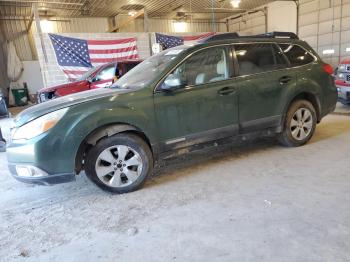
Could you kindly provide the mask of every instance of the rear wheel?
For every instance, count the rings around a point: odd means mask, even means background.
[[[88,153],[86,160],[85,167],[86,174],[96,185],[105,190],[115,193],[126,193],[134,191],[142,187],[148,175],[152,172],[153,166],[153,158],[149,146],[139,137],[133,134],[123,133],[110,137],[106,138],[97,143]]]
[[[279,140],[284,146],[294,147],[303,145],[309,141],[313,135],[315,130],[317,121],[316,112],[313,106],[309,101],[303,100],[299,100],[292,103],[287,113],[285,120],[283,132],[279,136]]]

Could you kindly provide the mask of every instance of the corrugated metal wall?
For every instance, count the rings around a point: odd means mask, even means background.
[[[2,20],[3,24],[3,29],[6,40],[13,40],[15,45],[18,56],[23,61],[37,60],[36,47],[35,49],[32,33],[27,34],[26,29],[26,23],[29,23],[19,19],[17,20]],[[83,32],[88,33],[103,33],[107,31],[108,27],[108,22],[107,18],[60,18],[60,21],[44,22],[48,25],[47,28],[50,33],[79,33]],[[17,17],[10,17],[10,19],[17,19]]]
[[[48,22],[51,24],[50,28],[49,33],[103,33],[107,32],[108,28],[108,19],[106,18],[96,18],[93,17],[89,18],[61,18],[57,21],[52,22]]]
[[[336,66],[339,62],[342,59],[350,56],[350,52],[346,52],[346,48],[350,48],[350,0],[301,0],[300,3],[299,28],[299,34],[301,38],[305,40],[317,51],[324,61]],[[334,50],[334,54],[322,54],[326,50]]]
[[[174,33],[176,32],[174,24],[175,24],[175,21],[170,19],[148,19],[148,32],[155,32]],[[209,21],[204,20],[202,21],[192,21],[194,22],[188,21],[186,23],[186,27],[184,32],[209,32],[213,31],[213,24]],[[120,32],[144,32],[144,19],[136,19],[126,26],[121,28]],[[126,19],[131,18],[126,15],[118,15],[116,18],[116,24],[122,24]],[[218,22],[216,24],[217,31],[220,30]],[[226,27],[225,30],[226,32]]]
[[[22,61],[29,60],[35,60],[36,54],[32,52],[30,38],[27,33],[26,31],[27,29],[26,24],[24,20],[2,20],[3,26],[3,30],[6,40],[13,40],[14,44],[16,48],[17,54]],[[13,19],[18,19],[15,17],[10,17]]]
[[[108,18],[95,18],[61,18],[57,21],[49,21],[45,22],[47,28],[43,28],[43,32],[58,33],[105,33],[108,28]],[[26,24],[29,21],[19,20],[3,20],[3,27],[6,40],[13,40],[19,57],[23,61],[36,60],[37,58],[36,50],[32,33],[26,34]],[[149,19],[149,32],[160,32],[171,33],[175,32],[174,21],[165,19]],[[199,22],[187,23],[185,32],[208,32],[212,31],[213,26],[210,21]],[[143,32],[144,27],[143,23],[143,19],[137,19],[136,21],[120,31],[121,32]],[[223,28],[223,31],[226,31],[226,24]],[[220,28],[217,24],[218,30]]]
[[[174,25],[176,23],[172,20],[162,19],[149,19],[149,31],[152,32],[160,32],[171,33],[176,32]],[[202,21],[200,22],[187,22],[186,25],[184,32],[212,32],[213,30],[213,26],[211,22],[209,21]],[[142,29],[142,26],[141,28],[138,29]],[[143,22],[142,25],[143,27]]]
[[[263,12],[259,11],[259,12],[251,14],[245,14],[242,16],[235,19],[229,19],[228,22],[228,27],[230,32],[237,32],[241,35],[247,35],[260,34],[265,32],[266,24],[265,14]]]

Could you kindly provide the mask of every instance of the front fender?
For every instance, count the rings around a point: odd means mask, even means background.
[[[61,126],[57,126],[57,128],[65,130],[65,133],[60,152],[65,155],[66,163],[70,169],[74,170],[75,164],[75,158],[82,143],[90,134],[102,127],[118,124],[131,126],[138,130],[142,131],[149,140],[151,144],[156,141],[154,123],[153,101],[144,101],[144,102],[128,100],[124,103],[121,101],[111,101],[107,99],[104,99],[97,102],[87,103],[81,104],[70,108],[65,117],[60,122]]]

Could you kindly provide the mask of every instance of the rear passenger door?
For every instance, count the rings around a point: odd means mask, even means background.
[[[288,67],[288,63],[281,49],[276,45],[272,43],[253,43],[251,44],[238,44],[234,45],[235,66],[238,73],[236,82],[239,87],[239,119],[242,132],[248,132],[266,128],[275,127],[280,125],[285,104],[287,100],[288,90],[294,86],[296,82],[296,74],[291,71]]]

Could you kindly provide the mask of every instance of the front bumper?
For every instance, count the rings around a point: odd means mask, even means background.
[[[64,145],[66,144],[55,134],[56,140],[46,133],[24,142],[12,140],[7,147],[7,155],[8,167],[13,177],[21,182],[44,185],[51,185],[61,183],[70,182],[75,180],[74,163],[74,158],[72,154],[69,150],[61,148],[59,141]]]
[[[341,86],[337,85],[338,95],[338,101],[342,102],[343,103],[349,103],[350,105],[350,87],[346,86]]]
[[[26,183],[42,185],[51,185],[70,182],[75,181],[75,174],[70,173],[56,174],[49,174],[39,168],[29,165],[23,165],[22,163],[18,164],[10,163],[9,162],[8,167],[12,176],[17,180]],[[36,175],[34,171],[32,175],[22,175],[24,174],[18,172],[18,167],[32,169],[35,168],[35,170],[39,171]],[[40,175],[37,174],[40,172]]]

